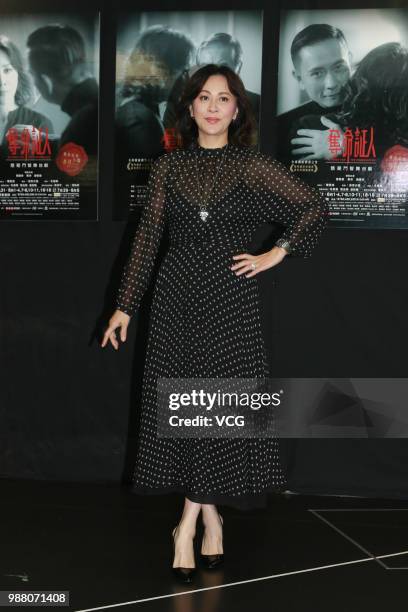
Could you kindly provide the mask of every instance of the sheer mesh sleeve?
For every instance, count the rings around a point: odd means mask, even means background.
[[[264,221],[278,222],[285,226],[284,232],[280,238],[289,241],[290,254],[305,257],[310,256],[327,224],[328,218],[328,207],[325,199],[321,196],[316,188],[309,185],[290,172],[283,163],[263,153],[256,153],[250,160],[247,168],[246,181],[252,190],[258,193],[261,209],[260,213]]]
[[[116,301],[116,307],[130,316],[136,311],[147,288],[151,275],[165,225],[165,208],[166,190],[165,186],[166,176],[169,164],[168,155],[163,155],[154,161],[151,168],[147,189],[147,196],[146,203],[142,210],[139,222],[132,244],[129,257],[123,271]]]

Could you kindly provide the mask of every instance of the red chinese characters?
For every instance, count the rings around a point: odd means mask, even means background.
[[[48,128],[37,128],[33,126],[29,126],[15,125],[7,131],[6,138],[9,154],[9,158],[14,159],[50,159],[51,155],[51,149],[48,132]]]
[[[374,142],[374,128],[366,129],[361,129],[357,127],[353,130],[347,127],[343,134],[340,129],[329,128],[329,151],[334,154],[334,160],[338,159],[344,161],[368,161],[376,158],[376,154]],[[369,138],[367,135],[369,130]]]
[[[164,148],[167,152],[169,152],[179,147],[180,145],[178,137],[175,128],[166,128],[163,135],[162,140]]]

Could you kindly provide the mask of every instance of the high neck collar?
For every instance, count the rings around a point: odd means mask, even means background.
[[[210,147],[204,147],[199,144],[196,140],[191,147],[201,154],[216,154],[221,152],[221,153],[225,150],[229,149],[233,146],[229,143],[226,143],[226,144],[220,147],[208,148]]]

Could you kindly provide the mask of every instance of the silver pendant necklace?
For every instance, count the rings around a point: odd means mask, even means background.
[[[228,142],[223,151],[222,156],[216,172],[214,176],[212,184],[210,189],[204,202],[199,204],[199,215],[202,221],[206,221],[209,215],[209,211],[207,210],[207,206],[210,195],[214,187],[217,176],[222,165],[226,150],[228,147]],[[196,163],[196,176],[198,188],[198,193],[202,192],[202,188],[199,181],[198,162],[198,154],[195,159]],[[202,156],[202,151],[199,155]]]

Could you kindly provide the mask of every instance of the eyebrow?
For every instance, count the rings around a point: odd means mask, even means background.
[[[339,65],[337,64],[345,63],[345,62],[344,58],[333,63],[332,66]],[[315,66],[308,71],[309,73],[315,70],[317,70],[323,68],[323,66]]]
[[[232,95],[231,94],[230,92],[226,92],[222,91],[217,93],[222,94]],[[208,90],[202,89],[200,93],[203,92],[212,93]]]

